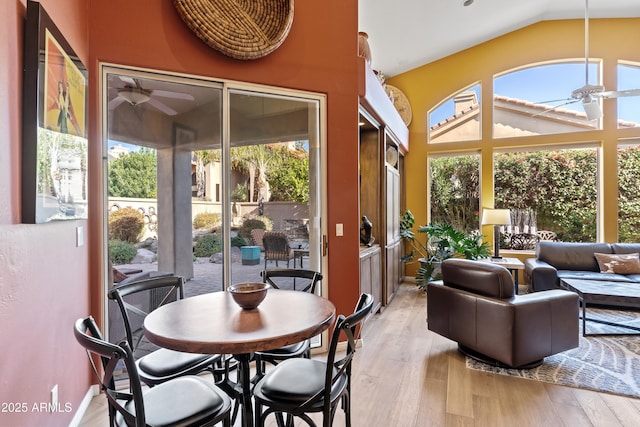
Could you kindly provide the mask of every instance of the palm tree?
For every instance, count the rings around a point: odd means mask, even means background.
[[[196,177],[196,197],[200,198],[204,198],[205,194],[205,173],[204,168],[206,164],[216,161],[220,160],[220,150],[200,150],[193,152],[193,156],[196,163],[196,169],[195,173]]]
[[[270,149],[267,148],[265,144],[260,144],[232,148],[232,167],[237,170],[242,171],[247,171],[249,174],[249,201],[253,203],[256,186],[258,192],[262,197],[263,202],[269,201],[270,195],[267,175],[269,166],[273,163],[274,157]]]

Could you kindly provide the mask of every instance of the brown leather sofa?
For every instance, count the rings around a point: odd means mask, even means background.
[[[536,249],[536,258],[525,259],[524,276],[530,292],[534,292],[551,289],[560,289],[560,279],[572,279],[595,280],[620,283],[626,283],[632,286],[640,283],[640,274],[626,274],[602,273],[594,253],[621,255],[620,254],[640,253],[640,243],[610,243],[562,242],[551,242],[547,241],[539,243]]]
[[[577,347],[579,343],[579,306],[577,294],[562,290],[552,290],[522,295],[515,295],[513,278],[507,269],[500,265],[462,259],[447,259],[442,264],[442,281],[430,282],[427,287],[427,317],[428,329],[452,340],[458,342],[460,351],[483,362],[514,368],[528,368],[540,365],[545,357]]]

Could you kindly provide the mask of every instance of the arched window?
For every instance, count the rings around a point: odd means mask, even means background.
[[[555,134],[600,129],[602,121],[586,114],[582,100],[573,98],[571,92],[585,86],[586,75],[584,62],[561,62],[529,66],[505,72],[494,77],[493,110],[493,138],[506,138],[526,136]],[[600,62],[592,61],[589,65],[589,85],[600,85]],[[601,111],[601,100],[594,99]]]
[[[618,128],[640,127],[640,96],[625,96],[617,98],[618,106],[617,110],[618,114]],[[633,90],[636,94],[636,90],[640,89],[640,64],[634,63],[624,63],[620,62],[617,67],[618,91]]]
[[[437,143],[457,141],[472,141],[481,139],[481,86],[479,83],[472,86],[462,89],[452,96],[444,100],[428,113],[428,137],[430,143]]]

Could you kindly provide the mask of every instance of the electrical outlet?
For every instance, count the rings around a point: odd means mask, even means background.
[[[52,388],[51,393],[51,403],[52,407],[57,407],[58,403],[58,386],[57,384]]]

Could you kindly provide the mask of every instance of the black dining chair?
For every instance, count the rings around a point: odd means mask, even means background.
[[[264,283],[267,283],[276,289],[287,289],[298,290],[315,294],[317,285],[321,281],[323,277],[321,273],[312,270],[296,269],[271,269],[260,272]],[[269,350],[256,352],[254,355],[256,362],[256,374],[252,382],[256,382],[265,375],[266,363],[276,365],[280,362],[287,359],[300,357],[311,358],[311,345],[310,340],[305,340],[301,342]]]
[[[117,303],[121,314],[128,343],[134,353],[143,353],[142,343],[149,348],[150,352],[138,358],[136,364],[140,378],[144,383],[152,387],[166,381],[180,376],[197,374],[207,370],[212,373],[216,382],[222,381],[225,373],[225,356],[217,354],[203,354],[180,352],[162,348],[157,348],[143,340],[144,336],[142,325],[147,314],[160,306],[184,297],[182,276],[168,275],[149,278],[132,282],[112,288],[108,293],[109,298]]]
[[[93,318],[89,317],[77,319],[74,328],[74,333],[77,341],[86,349],[89,359],[107,399],[110,422],[110,426],[133,426],[137,427],[156,426],[213,426],[221,422],[224,427],[231,427],[231,401],[225,393],[212,383],[197,376],[183,376],[166,381],[154,387],[143,390],[137,371],[133,353],[126,339],[117,344],[105,341]],[[115,388],[114,370],[123,362],[129,374],[129,390],[123,390]],[[99,374],[94,354],[100,357],[104,375]]]
[[[336,322],[332,335],[326,362],[320,360],[299,358],[285,360],[267,373],[254,387],[255,409],[255,427],[263,427],[267,416],[274,413],[279,424],[283,422],[282,414],[287,414],[287,426],[293,426],[293,417],[299,417],[312,427],[316,427],[315,422],[306,414],[322,412],[323,416],[323,427],[331,426],[339,403],[342,403],[347,427],[351,425],[350,405],[351,393],[351,367],[356,348],[356,343],[361,330],[361,324],[372,310],[373,298],[371,294],[361,294],[353,314],[348,316],[340,315]],[[347,337],[346,355],[336,361],[336,351],[341,334]]]

